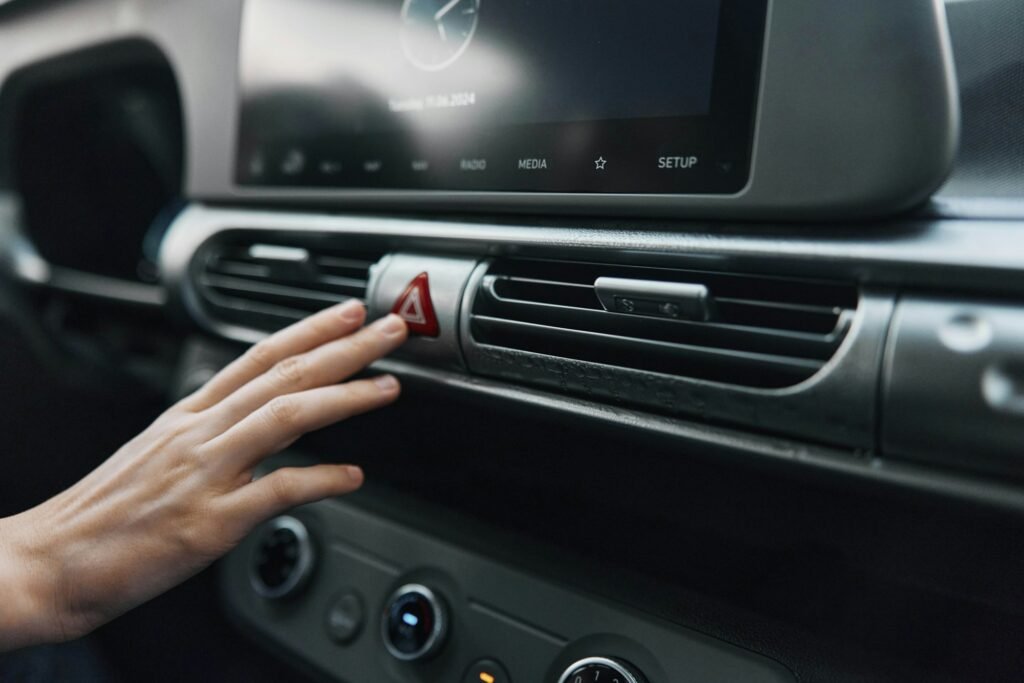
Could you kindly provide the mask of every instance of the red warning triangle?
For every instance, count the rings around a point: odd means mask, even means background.
[[[409,284],[401,296],[397,300],[391,311],[405,320],[411,333],[424,336],[435,337],[439,336],[440,330],[431,299],[428,274],[424,272],[414,278]]]

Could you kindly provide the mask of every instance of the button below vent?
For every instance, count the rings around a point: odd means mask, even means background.
[[[513,349],[547,356],[739,386],[773,389],[793,386],[815,375],[833,357],[849,331],[859,300],[855,285],[823,281],[683,270],[552,261],[511,260],[495,262],[482,278],[474,300],[469,321],[471,340],[482,347]],[[678,315],[687,302],[670,301],[673,292],[696,292],[700,294],[699,315]],[[599,279],[624,287],[616,305],[608,305],[615,297],[594,288]]]
[[[353,298],[365,300],[371,267],[382,257],[382,253],[343,248],[311,240],[306,245],[296,238],[286,244],[257,238],[219,239],[205,246],[194,262],[194,276],[197,292],[210,317],[216,321],[267,331],[273,331],[326,307]]]

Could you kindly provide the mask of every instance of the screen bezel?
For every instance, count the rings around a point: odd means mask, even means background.
[[[488,134],[514,145],[522,139],[532,140],[564,133],[568,127],[585,127],[592,135],[625,140],[638,129],[674,131],[690,139],[701,139],[702,172],[691,174],[682,181],[667,178],[652,182],[653,173],[632,183],[605,177],[583,184],[577,179],[543,187],[532,186],[528,179],[507,173],[497,187],[494,178],[470,177],[458,187],[444,185],[456,174],[394,174],[401,184],[380,184],[377,177],[361,177],[355,172],[343,176],[317,177],[311,164],[305,173],[289,177],[277,171],[254,178],[248,171],[254,148],[254,133],[247,128],[244,71],[245,36],[243,31],[238,80],[242,95],[239,107],[235,160],[235,183],[241,193],[259,192],[292,197],[340,198],[365,203],[429,198],[424,204],[463,206],[495,200],[504,204],[516,197],[550,203],[616,197],[623,201],[684,196],[728,196],[742,193],[751,180],[759,94],[762,77],[769,0],[722,0],[714,61],[710,113],[706,116],[531,124],[490,129]],[[318,150],[333,143],[320,138],[279,142],[277,147],[265,150],[268,157],[280,158],[287,146]],[[351,148],[352,140],[342,142]]]

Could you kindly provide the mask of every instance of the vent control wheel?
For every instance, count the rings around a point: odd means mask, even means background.
[[[250,580],[252,588],[260,597],[271,600],[281,599],[298,594],[308,581],[315,565],[315,551],[309,531],[301,521],[291,516],[280,516],[265,524],[260,531],[252,553],[250,565]]]
[[[646,678],[631,665],[621,660],[602,657],[592,657],[575,662],[562,675],[557,683],[646,683]]]

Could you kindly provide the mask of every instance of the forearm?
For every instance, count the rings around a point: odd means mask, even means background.
[[[54,609],[56,602],[53,597],[52,574],[46,565],[46,558],[33,548],[42,546],[31,541],[36,532],[30,519],[26,514],[0,519],[0,652],[11,650],[60,639],[59,629],[55,627]]]

